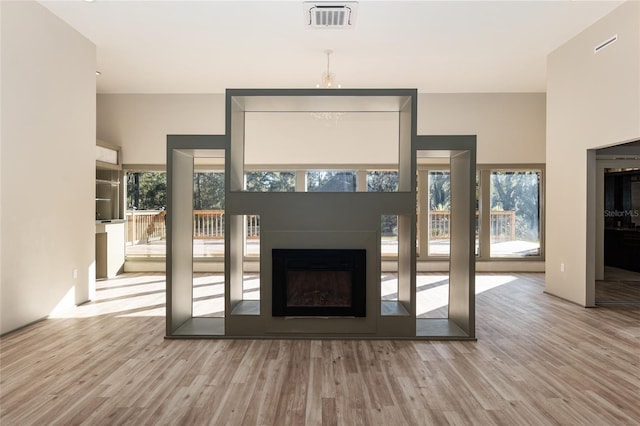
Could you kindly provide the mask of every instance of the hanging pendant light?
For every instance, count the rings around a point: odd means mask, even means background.
[[[326,71],[322,73],[321,80],[316,86],[316,88],[330,89],[339,88],[342,86],[336,83],[335,78],[335,74],[330,71],[330,56],[333,52],[332,50],[328,49],[324,51],[327,57],[327,64]],[[326,126],[336,126],[344,113],[336,111],[315,111],[310,113],[310,115],[317,120],[324,122]]]
[[[327,57],[327,65],[326,72],[322,72],[321,82],[316,85],[317,88],[340,88],[341,86],[340,84],[336,84],[335,78],[335,74],[330,71],[330,56],[333,52],[330,48],[324,51]]]

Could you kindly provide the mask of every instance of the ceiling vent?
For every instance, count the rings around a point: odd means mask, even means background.
[[[594,47],[594,53],[596,53],[605,48],[616,42],[618,38],[617,34],[605,41]]]
[[[314,29],[349,29],[354,27],[357,10],[358,2],[304,2],[304,18],[306,27]]]

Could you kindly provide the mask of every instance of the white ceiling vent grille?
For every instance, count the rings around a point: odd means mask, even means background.
[[[346,29],[353,28],[356,19],[358,2],[304,2],[304,11],[305,27],[315,29]]]
[[[617,34],[605,41],[594,47],[594,53],[596,53],[605,48],[616,42],[618,38]]]

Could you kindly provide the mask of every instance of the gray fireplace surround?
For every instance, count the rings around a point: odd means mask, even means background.
[[[166,338],[279,338],[424,339],[475,340],[475,217],[476,139],[475,135],[417,135],[417,89],[227,89],[226,94],[226,132],[221,135],[167,135],[167,273]],[[394,192],[250,192],[244,189],[246,120],[252,112],[274,112],[358,113],[379,112],[397,114],[397,150],[398,190]],[[357,250],[363,253],[365,292],[362,300],[364,317],[352,313],[329,315],[320,310],[317,315],[273,314],[273,250]],[[421,158],[439,158],[448,161],[451,180],[451,201],[448,317],[439,319],[423,319],[416,316],[416,238],[417,164]],[[224,163],[225,180],[224,267],[224,317],[193,317],[193,200],[194,164],[203,159]],[[398,300],[383,301],[381,297],[381,218],[384,214],[397,216],[398,253],[397,258]],[[260,215],[259,300],[245,300],[243,295],[245,215]]]

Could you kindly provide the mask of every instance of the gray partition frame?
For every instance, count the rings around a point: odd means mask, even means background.
[[[219,157],[221,152],[228,156],[228,140],[227,136],[205,135],[167,135],[167,195],[166,240],[166,336],[223,335],[224,323],[220,318],[193,318],[193,210],[194,158]]]
[[[284,338],[475,339],[474,256],[475,136],[416,136],[417,94],[416,89],[229,89],[226,96],[226,134],[214,136],[168,135],[167,156],[168,186],[167,257],[167,338],[219,338],[223,337]],[[357,111],[379,111],[391,104],[399,116],[399,191],[394,193],[251,193],[243,191],[244,171],[244,137],[245,111],[256,110],[289,111],[292,105],[306,111],[343,111],[355,102]],[[271,316],[270,296],[271,248],[283,248],[294,243],[300,248],[323,248],[330,244],[336,248],[367,248],[367,299],[367,318],[276,318]],[[449,320],[421,320],[416,318],[416,154],[422,150],[445,151],[451,156],[452,180],[452,238],[450,301]],[[218,149],[225,149],[225,318],[191,318],[193,260],[191,238],[192,193],[193,177],[193,158]],[[380,297],[380,215],[398,215],[398,302],[384,313]],[[258,214],[261,218],[260,302],[243,301],[243,216],[247,214]],[[281,214],[288,209],[314,216],[314,222],[292,221],[292,214]],[[346,212],[339,220],[321,219],[333,213]]]
[[[450,232],[449,289],[449,315],[447,321],[432,319],[418,319],[418,333],[428,336],[443,334],[453,337],[458,336],[475,340],[475,229],[476,165],[476,136],[444,135],[446,136],[417,136],[414,151],[417,157],[420,151],[438,157],[448,157],[450,162],[450,183],[451,205]]]

